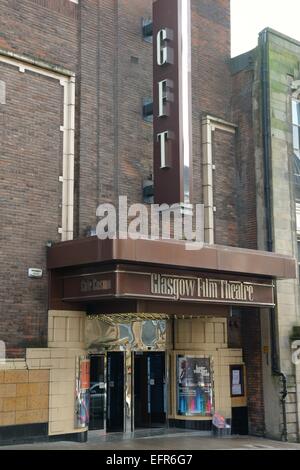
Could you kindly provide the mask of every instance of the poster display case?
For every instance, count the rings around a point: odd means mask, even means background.
[[[177,377],[177,414],[181,416],[200,417],[212,417],[214,412],[213,399],[213,384],[211,362],[210,358],[195,356],[177,355],[176,359]]]
[[[83,428],[87,427],[89,423],[90,394],[89,392],[90,384],[90,359],[84,356],[76,357],[76,367],[75,390],[75,429]]]

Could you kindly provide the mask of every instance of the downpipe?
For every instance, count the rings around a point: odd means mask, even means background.
[[[267,31],[265,30],[261,33],[262,49],[262,61],[261,72],[262,94],[262,113],[263,135],[263,155],[264,177],[264,191],[266,215],[266,233],[267,237],[266,241],[267,247],[267,251],[273,252],[273,227],[271,215],[272,213],[271,188],[271,167],[270,163],[271,155],[270,130],[271,123],[270,122],[270,111],[269,88],[269,71],[268,48],[268,40]]]
[[[288,442],[287,422],[286,407],[286,399],[288,394],[287,385],[287,377],[283,372],[279,371],[273,371],[274,375],[278,376],[281,380],[282,386],[280,393],[280,402],[282,407],[283,423],[283,427],[281,435],[281,438],[283,442]]]

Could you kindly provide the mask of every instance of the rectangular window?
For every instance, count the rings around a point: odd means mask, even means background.
[[[293,126],[293,146],[294,150],[298,155],[300,147],[299,137],[299,127],[294,125]]]
[[[300,126],[300,101],[297,100],[293,100],[292,106],[293,122],[294,125]]]
[[[298,252],[298,264],[299,278],[300,280],[300,239],[297,240]]]
[[[293,146],[294,152],[300,159],[300,101],[296,100],[292,100],[292,113],[293,133]]]
[[[292,123],[293,145],[293,156],[294,178],[294,182],[295,196],[296,202],[300,202],[300,101],[293,98],[292,103]],[[300,223],[299,214],[299,210],[297,206],[297,231],[299,235],[299,221]]]

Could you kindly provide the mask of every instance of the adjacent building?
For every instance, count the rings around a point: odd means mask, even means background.
[[[236,80],[244,80],[243,94],[248,104],[242,108],[245,117],[252,127],[250,132],[256,164],[257,200],[258,248],[298,257],[299,221],[299,152],[299,42],[267,28],[259,36],[258,48],[231,60],[232,73]],[[273,351],[270,362],[266,362],[264,372],[264,389],[266,416],[266,430],[269,435],[279,437],[283,434],[297,440],[299,424],[299,372],[291,360],[291,344],[299,339],[299,280],[293,279],[276,282],[276,306],[274,311],[263,317],[263,340],[266,344],[266,352],[270,340]],[[278,399],[278,377],[281,373],[282,397],[287,393],[286,406],[282,408]]]
[[[213,413],[222,415],[235,433],[299,440],[299,367],[293,364],[291,347],[299,329],[298,286],[295,258],[297,251],[297,203],[299,136],[299,44],[270,30],[262,32],[257,50],[230,60],[230,0],[191,0],[191,148],[189,166],[189,202],[204,205],[204,247],[197,251],[186,250],[185,240],[99,240],[95,235],[98,204],[107,203],[118,206],[120,196],[127,196],[129,204],[150,203],[162,194],[182,194],[187,171],[180,149],[174,118],[182,101],[172,99],[180,71],[176,28],[178,0],[121,0],[114,2],[103,0],[2,0],[0,7],[0,64],[1,174],[0,178],[1,226],[0,340],[6,349],[6,358],[0,365],[0,441],[67,438],[85,440],[89,430],[129,432],[142,428],[171,426],[211,431]],[[169,124],[175,129],[163,166],[156,160],[158,140],[152,129],[164,131]],[[160,82],[165,79],[164,100],[170,108],[157,111],[156,66],[165,66]],[[167,31],[160,36],[174,52],[173,60],[155,64],[159,32]],[[165,178],[158,195],[157,174]],[[162,10],[153,19],[153,4]],[[166,202],[185,203],[179,197]]]

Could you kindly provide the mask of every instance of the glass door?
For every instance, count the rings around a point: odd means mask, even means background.
[[[148,353],[149,375],[148,374],[149,380],[149,405],[150,419],[151,427],[163,427],[166,422],[166,389],[165,366],[165,353],[161,352],[154,352],[152,353]]]
[[[108,352],[107,355],[107,432],[124,432],[124,352]]]
[[[134,421],[135,429],[140,428],[144,428],[163,427],[166,422],[166,390],[165,367],[165,352],[136,352],[134,355]]]
[[[106,394],[105,375],[105,355],[95,355],[90,357],[90,415],[89,430],[100,430],[105,431]]]
[[[140,352],[136,352],[134,355],[134,425],[135,429],[140,428],[149,428],[151,425],[150,415],[151,409],[151,404],[149,390],[150,390],[149,375],[149,364],[148,357],[147,353]]]

